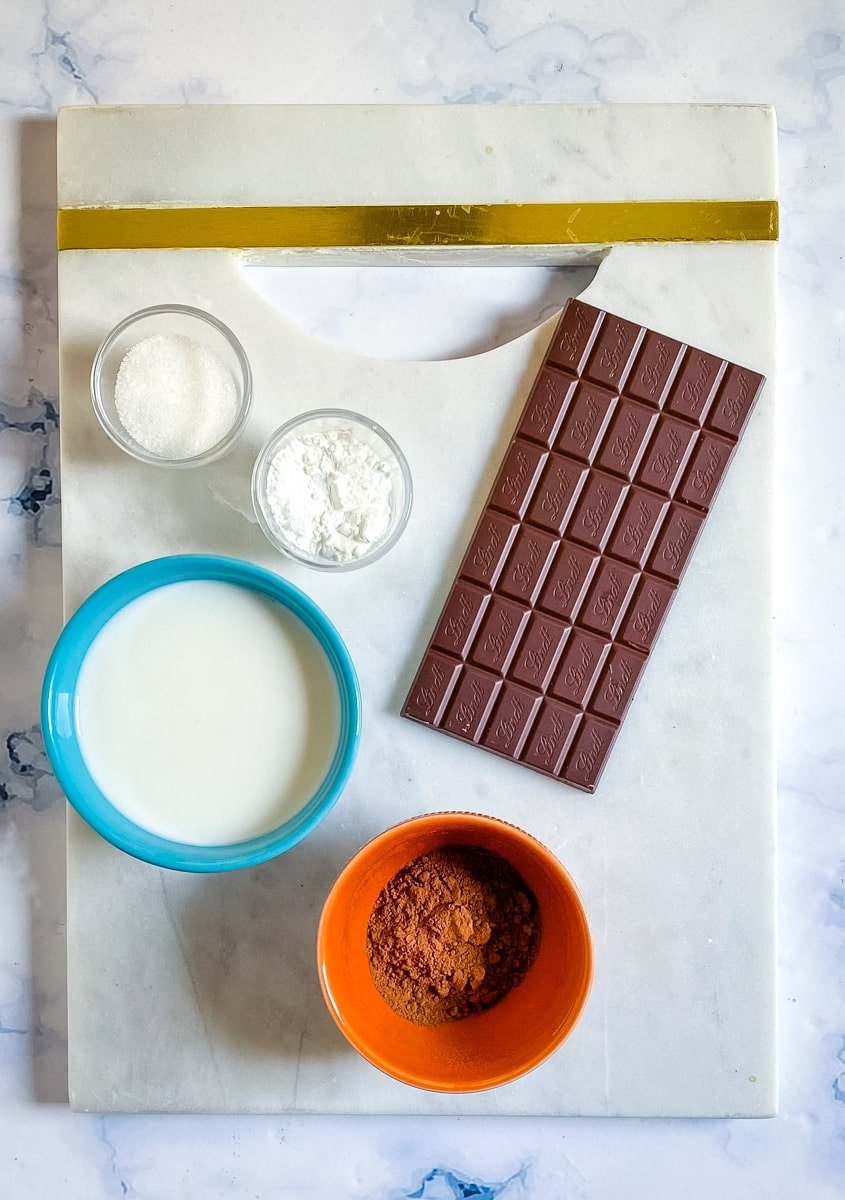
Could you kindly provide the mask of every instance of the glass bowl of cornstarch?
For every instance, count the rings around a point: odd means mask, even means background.
[[[383,557],[397,541],[408,523],[412,502],[412,479],[405,456],[390,434],[369,417],[342,409],[320,409],[301,414],[274,431],[257,457],[252,479],[253,504],[258,522],[271,544],[291,559],[317,570],[345,571],[357,568]]]
[[[90,385],[94,411],[104,431],[123,451],[143,463],[172,468],[196,467],[215,460],[232,450],[245,426],[252,400],[251,370],[245,353],[235,334],[218,318],[200,309],[184,305],[158,305],[132,313],[116,325],[101,344],[93,362]]]

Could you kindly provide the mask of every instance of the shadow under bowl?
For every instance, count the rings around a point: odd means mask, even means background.
[[[127,316],[112,329],[98,349],[91,368],[90,390],[93,407],[101,427],[113,442],[132,458],[149,465],[179,469],[202,466],[221,458],[233,449],[243,433],[252,404],[252,377],[250,365],[240,341],[226,325],[211,313],[191,306],[179,304],[163,304],[142,309]],[[182,458],[172,458],[153,453],[140,444],[123,425],[117,407],[115,394],[118,372],[125,355],[143,339],[159,335],[184,336],[205,347],[218,358],[231,376],[237,395],[237,409],[233,423],[219,441],[201,452]]]
[[[352,769],[360,736],[361,702],[356,674],[346,646],[322,610],[298,588],[269,571],[240,560],[207,555],[182,555],[156,559],[131,568],[106,582],[85,601],[67,623],[56,644],[46,670],[41,699],[42,728],[47,755],[69,802],[89,825],[113,845],[136,858],[164,868],[193,872],[219,872],[257,865],[288,850],[308,834],[331,809],[342,792]],[[169,840],[139,826],[117,809],[94,781],[81,750],[78,723],[77,689],[83,661],[97,635],[123,607],[156,588],[193,580],[212,580],[245,588],[283,606],[312,633],[329,662],[337,684],[339,699],[339,724],[336,750],[321,784],[296,813],[278,827],[244,841],[222,845],[196,845]]]
[[[343,1035],[368,1061],[393,1078],[422,1089],[448,1093],[474,1092],[496,1087],[520,1077],[543,1062],[570,1035],[586,1003],[592,977],[593,950],[585,911],[573,881],[555,856],[530,835],[501,820],[477,814],[442,813],[416,818],[391,828],[366,845],[343,870],[327,898],[319,926],[317,955],[320,983],[327,1006]],[[392,876],[422,854],[456,845],[476,845],[501,856],[520,874],[537,900],[540,918],[540,937],[537,957],[522,982],[485,1012],[433,1027],[415,1025],[396,1014],[381,997],[372,980],[366,950],[367,925],[378,895]]]
[[[321,571],[342,572],[358,569],[380,559],[396,544],[408,524],[413,501],[413,486],[410,468],[403,452],[391,435],[371,418],[347,409],[326,408],[301,413],[277,429],[265,442],[255,462],[251,485],[253,506],[257,521],[268,540],[280,553],[305,566]],[[280,450],[295,437],[340,431],[349,432],[376,453],[386,467],[391,489],[391,512],[387,528],[380,540],[368,548],[360,557],[345,561],[333,560],[297,547],[276,523],[269,497],[269,479],[273,462]]]

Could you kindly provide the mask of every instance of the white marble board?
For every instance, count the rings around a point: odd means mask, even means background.
[[[771,385],[763,395],[684,581],[596,796],[586,796],[399,718],[398,710],[551,332],[552,322],[485,354],[449,362],[401,363],[364,358],[310,338],[279,316],[246,284],[237,254],[220,251],[63,252],[60,263],[63,545],[67,613],[117,570],[160,554],[208,550],[269,564],[307,590],[337,623],[356,661],[364,695],[364,738],[352,782],[332,815],[297,849],[257,870],[201,879],[161,872],[120,855],[72,816],[68,847],[69,1063],[72,1102],[78,1109],[120,1111],[713,1115],[767,1116],[776,1110],[773,741],[771,707]],[[569,1042],[536,1072],[500,1090],[466,1097],[444,1097],[411,1090],[378,1073],[346,1046],[322,1005],[312,958],[321,901],[338,869],[368,836],[404,817],[435,808],[470,808],[504,817],[534,832],[562,858],[583,891],[596,944],[596,981],[585,1015]],[[470,199],[766,198],[776,194],[772,114],[766,109],[717,106],[466,108],[431,116],[429,133],[400,164],[401,189],[384,196],[394,172],[387,151],[407,125],[408,109],[365,109],[320,111],[321,138],[335,166],[311,180],[310,203],[361,202],[360,181],[368,198],[428,201],[440,186],[476,188]],[[196,304],[220,315],[241,337],[254,368],[257,400],[245,440],[232,457],[195,473],[152,471],[122,456],[99,430],[87,396],[87,376],[95,347],[116,320],[139,306],[168,300]],[[356,408],[384,423],[406,449],[417,498],[409,529],[394,551],[365,571],[327,578],[275,557],[246,513],[251,462],[263,437],[290,414],[322,404]],[[283,170],[315,110],[79,110],[60,120],[60,203],[150,203],[157,173],[169,203],[296,202],[302,174]],[[584,298],[773,375],[775,250],[771,244],[690,245],[612,246]],[[201,166],[234,125],[238,132],[238,181],[222,188],[225,155],[212,175]],[[496,147],[497,169],[485,185],[474,168],[488,144]],[[293,127],[295,136],[276,138],[270,184],[260,171],[270,136]],[[132,138],[132,159],[101,156]],[[463,154],[442,154],[451,137]]]

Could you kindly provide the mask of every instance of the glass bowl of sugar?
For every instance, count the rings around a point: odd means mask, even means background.
[[[259,525],[274,548],[295,561],[317,570],[348,571],[368,564],[384,556],[395,544],[408,524],[413,498],[412,478],[407,460],[392,436],[371,418],[348,410],[326,408],[302,413],[276,430],[266,441],[256,461],[252,478],[253,505]]]
[[[126,317],[113,328],[99,348],[92,364],[90,390],[96,417],[111,440],[132,457],[147,464],[176,468],[196,467],[216,460],[231,451],[244,429],[252,401],[251,369],[242,345],[227,326],[208,312],[186,305],[173,304],[148,307]]]

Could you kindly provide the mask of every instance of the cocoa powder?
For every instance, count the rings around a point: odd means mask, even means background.
[[[380,892],[367,926],[367,951],[373,982],[383,998],[398,1015],[420,1025],[435,1025],[474,1014],[492,1006],[523,979],[536,955],[540,932],[539,916],[535,898],[517,872],[502,857],[476,846],[453,846],[421,856],[399,871]]]

